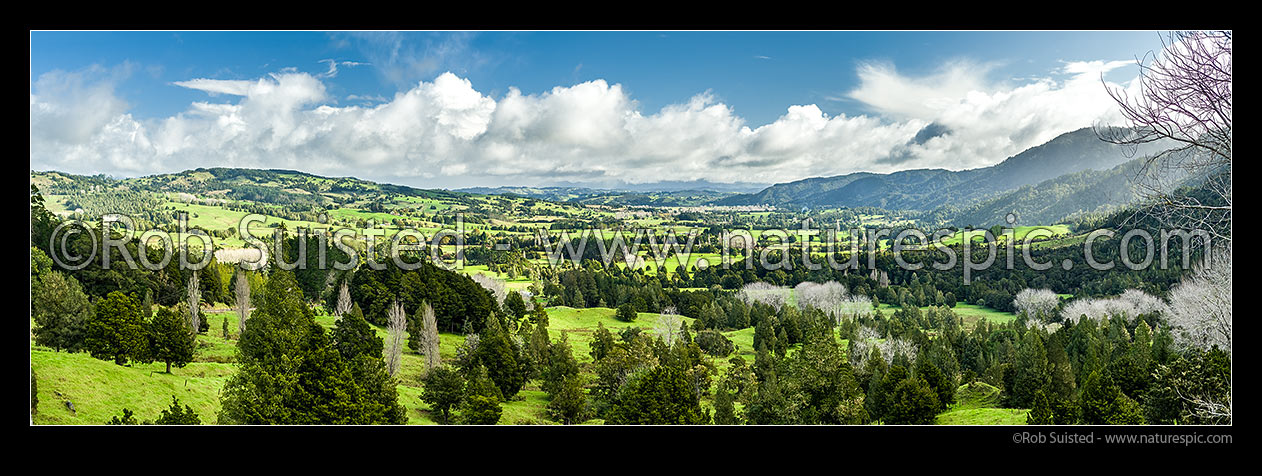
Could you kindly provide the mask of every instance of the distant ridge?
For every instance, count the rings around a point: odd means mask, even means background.
[[[861,172],[838,176],[813,178],[773,185],[756,193],[736,195],[716,200],[715,205],[748,205],[767,204],[791,208],[831,206],[863,207],[867,206],[895,210],[931,210],[948,205],[962,207],[979,200],[994,197],[1003,193],[1065,175],[1089,170],[1106,171],[1132,159],[1121,147],[1101,141],[1091,128],[1084,128],[1058,136],[1045,144],[1030,148],[993,166],[959,171],[940,169],[914,169],[885,174]],[[1161,144],[1152,144],[1137,152],[1141,155],[1158,148]]]

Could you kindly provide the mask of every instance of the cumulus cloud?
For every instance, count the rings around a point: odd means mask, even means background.
[[[621,85],[598,79],[528,95],[513,87],[499,99],[477,90],[469,80],[449,72],[412,84],[392,97],[338,107],[328,95],[323,75],[286,71],[255,80],[190,79],[173,84],[207,93],[208,100],[193,102],[184,112],[165,118],[138,121],[127,114],[127,104],[115,95],[112,82],[86,74],[50,72],[31,86],[31,156],[32,168],[127,175],[177,171],[199,167],[291,168],[320,174],[353,176],[433,187],[457,187],[478,184],[535,184],[618,180],[635,183],[705,179],[718,182],[780,182],[861,171],[887,172],[908,167],[967,168],[990,165],[1024,149],[1114,114],[1112,103],[1099,82],[1100,74],[1120,66],[1119,62],[1069,62],[1051,77],[1008,88],[985,82],[986,67],[955,62],[926,77],[905,77],[890,65],[868,64],[859,66],[860,85],[847,95],[873,109],[873,115],[827,115],[816,104],[792,105],[771,124],[752,126],[708,91],[655,111],[643,111]]]
[[[961,169],[991,165],[1028,148],[1047,142],[1057,135],[1091,125],[1097,121],[1120,122],[1121,117],[1100,81],[1101,74],[1134,63],[1126,61],[1068,61],[1051,77],[1034,79],[1015,87],[992,84],[985,80],[992,67],[968,62],[949,63],[936,73],[922,77],[909,77],[898,74],[890,65],[868,64],[859,67],[860,86],[850,93],[849,97],[860,101],[883,115],[930,123],[941,132],[892,151],[891,156],[899,157],[901,166],[934,167]]]

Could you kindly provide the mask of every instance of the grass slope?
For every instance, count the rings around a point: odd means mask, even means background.
[[[936,423],[940,425],[1025,425],[1029,410],[1019,409],[1001,408],[999,404],[1000,389],[983,382],[974,382],[958,387],[956,394],[956,402],[945,412],[938,415]]]

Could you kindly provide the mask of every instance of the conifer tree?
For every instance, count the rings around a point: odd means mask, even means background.
[[[551,415],[565,424],[579,423],[585,420],[588,413],[587,396],[584,387],[584,378],[580,375],[574,374],[565,377],[554,393],[547,407]]]
[[[166,363],[166,373],[170,374],[172,365],[182,368],[192,361],[196,344],[196,335],[189,327],[188,321],[176,311],[168,308],[159,308],[149,326],[149,342],[152,359]]]
[[[116,364],[123,365],[131,361],[148,362],[148,339],[140,305],[135,299],[118,291],[113,291],[95,304],[94,312],[85,325],[84,347],[95,358],[106,360],[114,360]]]

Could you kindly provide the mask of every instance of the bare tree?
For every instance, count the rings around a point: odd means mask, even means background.
[[[352,304],[349,292],[349,288],[347,282],[343,281],[339,290],[339,295],[335,310],[335,315],[339,318],[351,310]]]
[[[421,321],[422,331],[421,352],[426,356],[426,368],[427,372],[441,364],[440,347],[440,343],[435,313],[432,306],[427,302],[421,306]]]
[[[813,307],[826,312],[834,312],[836,308],[847,296],[847,291],[845,286],[835,281],[829,281],[821,284],[808,281],[804,281],[794,288],[794,294],[799,308]]]
[[[244,331],[250,307],[250,287],[247,273],[239,267],[236,272],[235,295],[236,308],[238,316],[238,336]]]
[[[852,319],[869,318],[876,314],[871,298],[861,295],[851,295],[843,300],[838,307],[834,318],[839,325],[846,318]]]
[[[498,305],[502,306],[507,294],[507,290],[505,282],[482,273],[478,273],[470,277],[478,284],[492,293]]]
[[[1014,299],[1014,304],[1018,311],[1024,313],[1030,318],[1046,321],[1055,315],[1060,302],[1060,300],[1056,293],[1049,289],[1035,289],[1027,288],[1017,293]]]
[[[1102,321],[1115,316],[1122,316],[1131,321],[1142,314],[1163,313],[1167,311],[1167,305],[1159,298],[1135,289],[1129,289],[1119,296],[1108,298],[1082,298],[1069,302],[1061,311],[1062,318],[1067,322],[1076,322],[1082,318]]]
[[[881,334],[874,329],[867,327],[861,327],[853,341],[853,354],[849,355],[849,360],[855,368],[862,370],[868,362],[874,348],[879,349],[883,359],[890,363],[899,354],[906,356],[908,360],[914,362],[918,353],[918,348],[912,341],[901,338],[895,338],[881,339]]]
[[[1175,333],[1176,341],[1182,345],[1208,349],[1216,346],[1231,354],[1232,316],[1232,276],[1231,253],[1230,248],[1220,248],[1214,250],[1207,259],[1196,267],[1193,272],[1171,290],[1170,299],[1169,323],[1179,331]]]
[[[778,310],[787,302],[787,297],[789,290],[766,282],[759,281],[747,284],[737,293],[737,297],[741,299],[747,304],[752,304],[756,302],[760,302],[771,306]]]
[[[1230,241],[1231,209],[1232,79],[1231,46],[1232,32],[1174,32],[1162,39],[1162,50],[1136,60],[1140,70],[1137,94],[1105,83],[1109,94],[1118,104],[1127,128],[1097,126],[1096,131],[1102,140],[1124,146],[1132,155],[1143,146],[1159,144],[1163,150],[1149,156],[1135,182],[1140,193],[1149,203],[1142,210],[1166,226],[1207,231],[1216,239]],[[1187,177],[1206,180],[1204,187],[1210,195],[1174,193],[1175,187]]]
[[[385,348],[384,359],[389,375],[395,376],[401,365],[401,359],[406,329],[406,317],[405,312],[401,303],[395,300],[388,312],[388,342]]]
[[[187,285],[188,316],[191,327],[194,333],[197,333],[200,328],[200,304],[201,298],[199,277],[197,271],[193,271]]]
[[[673,346],[677,340],[681,337],[681,326],[683,322],[674,306],[668,306],[661,311],[659,319],[655,325],[654,330],[657,335],[661,337],[668,346]]]

